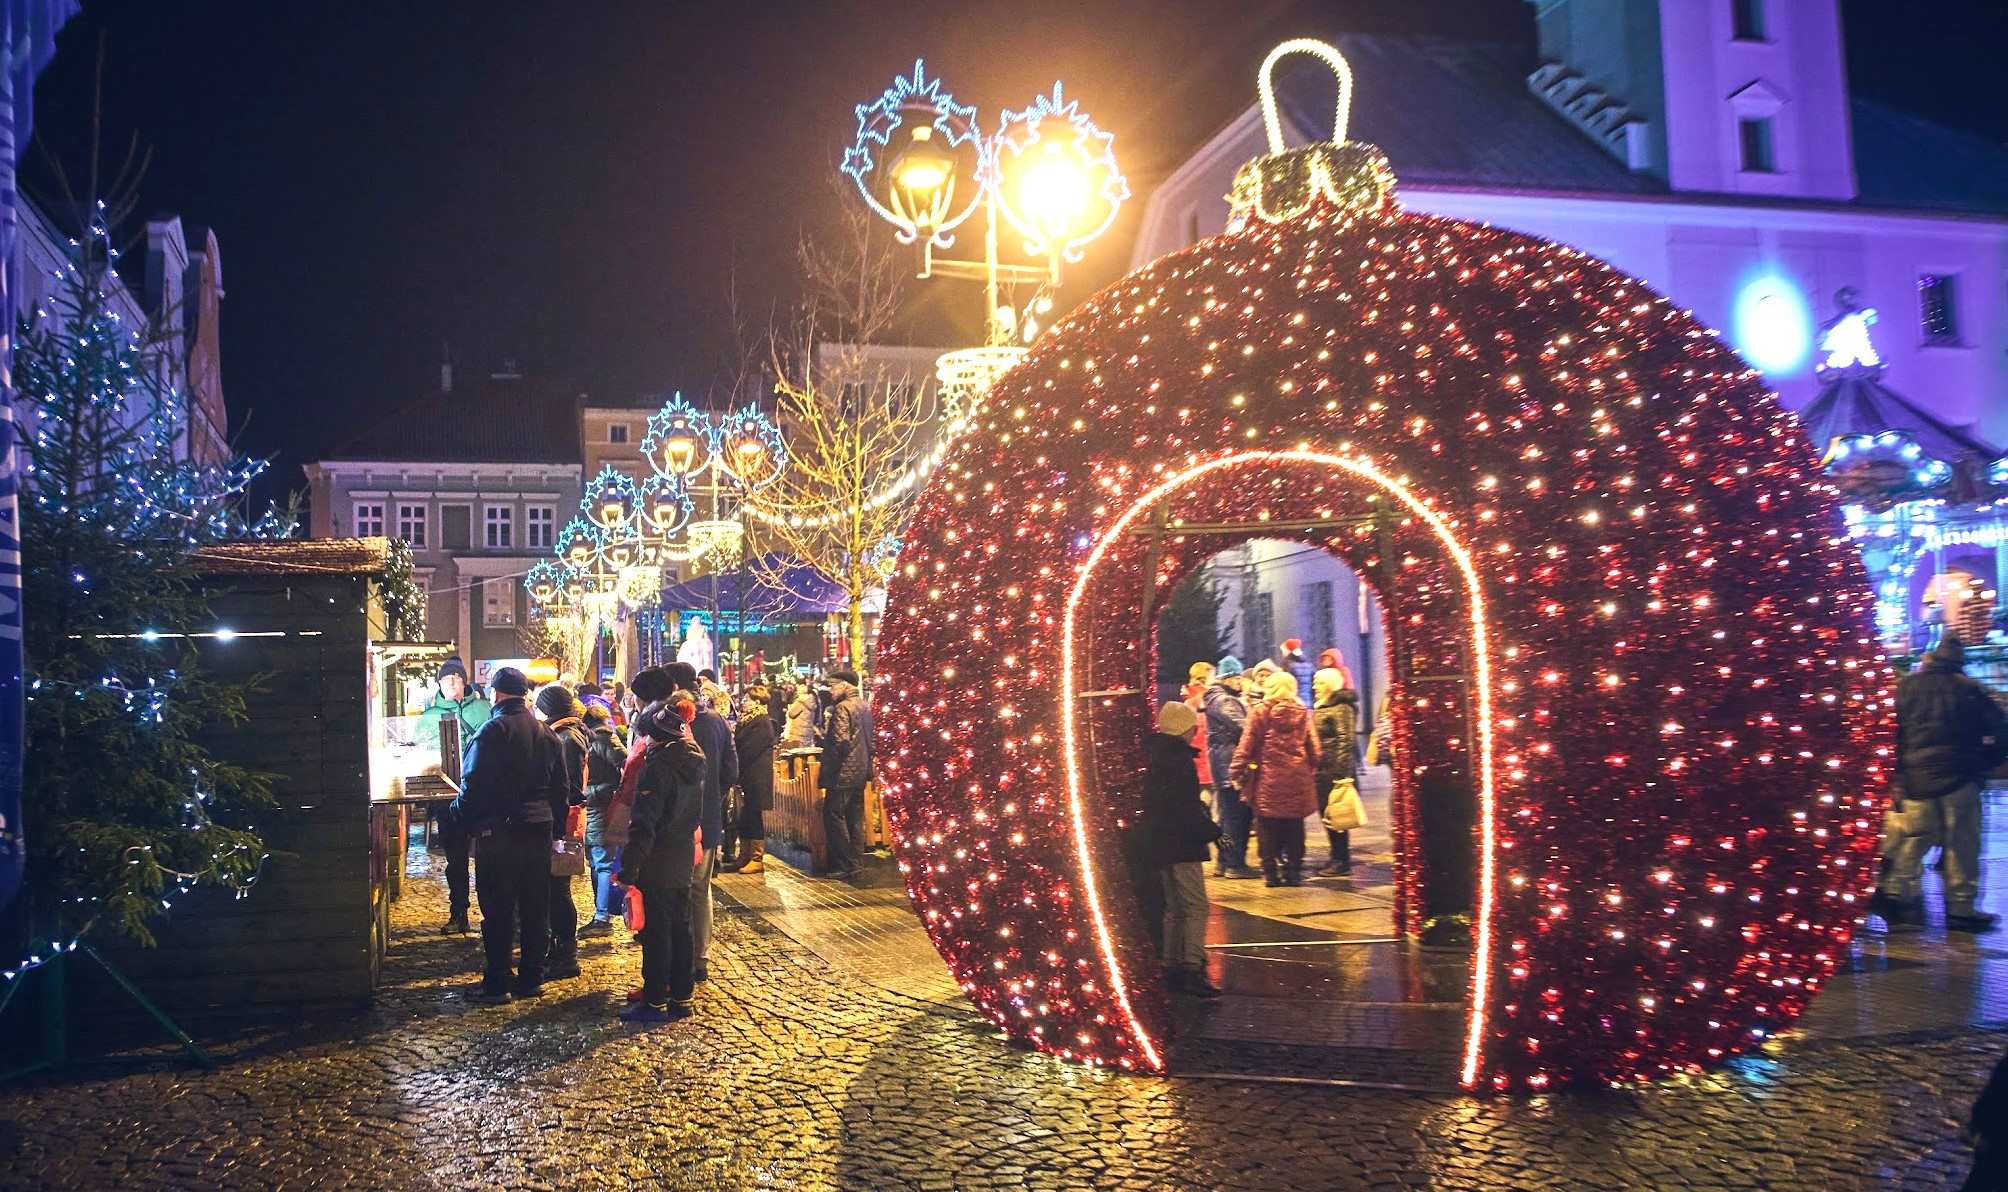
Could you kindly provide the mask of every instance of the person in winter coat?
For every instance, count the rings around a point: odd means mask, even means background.
[[[819,743],[821,750],[819,782],[824,791],[823,818],[828,846],[828,868],[825,876],[847,881],[856,877],[865,843],[864,792],[872,777],[872,729],[870,709],[860,696],[856,672],[840,669],[829,677],[833,701],[825,715]]]
[[[694,694],[680,691],[664,703],[652,705],[637,718],[636,731],[650,740],[638,780],[628,842],[621,852],[620,880],[640,894],[643,923],[637,937],[642,949],[642,986],[632,1006],[619,1016],[629,1023],[656,1024],[690,1016],[693,1010],[695,954],[691,905],[693,883],[702,880],[696,859],[704,800],[705,757],[689,729],[698,712]]]
[[[1964,647],[1957,635],[1948,632],[1897,689],[1896,821],[1900,832],[1870,908],[1894,926],[1921,923],[1921,870],[1925,855],[1933,845],[1943,846],[1947,930],[1974,933],[1994,931],[2000,916],[1975,910],[1979,884],[1980,792],[1990,772],[2008,756],[2008,717],[1980,683],[1964,674]]]
[[[607,844],[618,850],[627,843],[636,791],[647,754],[655,742],[639,729],[643,715],[653,710],[659,710],[677,689],[662,667],[649,667],[637,673],[628,694],[635,707],[627,760],[622,770],[620,783],[605,810],[602,835]]]
[[[512,995],[528,998],[540,995],[549,936],[553,805],[569,798],[563,749],[556,736],[533,716],[527,698],[529,683],[522,672],[505,666],[492,679],[497,699],[493,714],[467,746],[460,794],[452,805],[473,838],[486,965],[483,980],[473,996],[480,1001],[500,1002]],[[518,919],[521,924],[521,950],[512,987],[510,963]]]
[[[815,694],[811,685],[805,683],[798,687],[786,710],[785,747],[801,749],[811,747],[814,742],[815,730],[817,723]]]
[[[591,741],[584,726],[583,709],[567,687],[554,683],[541,688],[534,701],[537,713],[557,737],[564,752],[565,793],[562,800],[553,802],[553,839],[566,839],[571,807],[582,804],[587,752]],[[550,948],[544,977],[550,980],[566,979],[580,975],[577,957],[578,915],[573,895],[571,875],[550,877]]]
[[[1251,878],[1255,875],[1247,865],[1247,847],[1253,811],[1242,798],[1232,772],[1233,755],[1240,742],[1250,712],[1244,697],[1245,679],[1240,661],[1231,655],[1220,660],[1213,681],[1201,699],[1206,729],[1209,769],[1214,779],[1214,814],[1223,831],[1213,870],[1214,877]]]
[[[1313,704],[1314,696],[1312,681],[1315,669],[1304,654],[1301,639],[1291,638],[1281,643],[1277,663],[1280,668],[1291,675],[1298,684],[1299,702],[1307,708]]]
[[[1209,908],[1203,872],[1209,846],[1219,838],[1219,829],[1207,813],[1196,771],[1199,752],[1193,743],[1199,727],[1199,715],[1185,702],[1171,701],[1161,707],[1156,731],[1145,742],[1146,765],[1140,825],[1145,845],[1163,880],[1165,904],[1162,954],[1168,988],[1204,997],[1219,997],[1220,991],[1205,976],[1204,934]]]
[[[1314,692],[1318,701],[1312,715],[1318,741],[1317,788],[1322,814],[1327,814],[1336,783],[1357,777],[1357,694],[1345,686],[1337,669],[1326,668],[1314,675]],[[1350,876],[1351,870],[1349,832],[1333,832],[1326,830],[1331,857],[1317,875],[1329,877]]]
[[[578,931],[579,939],[611,934],[611,919],[623,912],[621,888],[615,879],[619,846],[607,840],[608,808],[619,789],[628,754],[605,709],[588,705],[584,721],[589,734],[584,791],[585,837],[594,885],[594,916]]]
[[[1308,709],[1296,699],[1296,677],[1280,671],[1268,677],[1263,703],[1251,712],[1233,763],[1233,774],[1254,807],[1265,886],[1301,886],[1305,818],[1319,810],[1315,770],[1320,752]]]
[[[769,693],[765,688],[755,687],[748,690],[734,734],[741,792],[739,825],[740,855],[722,867],[728,871],[755,874],[764,872],[765,833],[764,815],[773,805],[776,748],[778,740],[775,723],[767,713]]]
[[[691,728],[692,735],[705,755],[702,819],[703,859],[692,883],[692,928],[695,953],[695,980],[701,983],[708,978],[707,963],[714,913],[711,879],[717,871],[721,841],[724,833],[724,806],[726,791],[739,781],[739,771],[732,727],[709,701],[715,698],[703,691],[701,677],[680,661],[663,668],[674,684],[696,697],[697,709]]]
[[[466,668],[459,658],[449,658],[437,668],[435,691],[418,715],[413,731],[414,743],[437,751],[441,740],[441,721],[449,717],[458,721],[461,756],[492,713],[491,703],[469,687]],[[445,858],[445,873],[449,895],[449,918],[441,934],[466,934],[470,929],[468,915],[470,903],[469,864],[471,837],[447,807],[434,803],[431,810],[438,826],[438,841]]]
[[[1326,648],[1318,656],[1317,668],[1320,672],[1328,670],[1337,672],[1340,687],[1350,689],[1355,687],[1352,675],[1339,652],[1333,648]],[[1314,696],[1315,690],[1316,675],[1314,672]]]
[[[1213,663],[1201,661],[1192,664],[1188,672],[1189,679],[1181,694],[1185,703],[1197,713],[1203,713],[1205,694],[1213,679],[1215,669]],[[1200,786],[1210,796],[1214,780],[1211,769],[1209,748],[1205,720],[1202,714],[1198,719],[1197,732],[1193,743],[1198,752],[1197,760]]]

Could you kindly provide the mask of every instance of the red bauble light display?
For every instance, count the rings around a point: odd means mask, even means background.
[[[1420,902],[1415,803],[1441,781],[1464,784],[1478,801],[1476,943],[1462,1077],[1470,1087],[1541,1090],[1572,1081],[1624,1082],[1697,1069],[1751,1048],[1795,1019],[1841,963],[1868,891],[1889,755],[1890,672],[1872,638],[1872,592],[1804,432],[1750,369],[1686,312],[1593,256],[1520,234],[1400,211],[1379,152],[1357,143],[1319,145],[1253,162],[1235,184],[1236,228],[1155,262],[1099,294],[1049,333],[995,388],[920,500],[888,598],[879,643],[880,778],[900,866],[923,924],[971,1000],[1007,1033],[1067,1059],[1145,1070],[1164,1066],[1171,1021],[1122,860],[1122,825],[1135,814],[1153,648],[1141,612],[1234,538],[1178,534],[1179,524],[1250,522],[1249,538],[1299,538],[1329,548],[1374,581],[1388,613],[1394,678],[1398,925],[1413,929]]]

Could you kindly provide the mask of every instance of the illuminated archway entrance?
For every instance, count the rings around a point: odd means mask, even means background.
[[[1401,762],[1395,767],[1396,927],[1405,929],[1420,892],[1414,825],[1414,781],[1420,771],[1461,771],[1477,801],[1477,871],[1470,1015],[1460,1051],[1462,1080],[1474,1078],[1490,969],[1494,796],[1490,633],[1478,571],[1450,524],[1408,485],[1356,456],[1306,450],[1235,452],[1176,473],[1144,492],[1118,513],[1087,554],[1068,593],[1062,622],[1061,733],[1074,846],[1097,939],[1116,1000],[1151,1065],[1162,1065],[1161,1046],[1132,1005],[1104,903],[1109,875],[1097,871],[1097,850],[1090,837],[1091,802],[1133,806],[1140,801],[1138,747],[1148,729],[1155,668],[1148,599],[1131,633],[1096,624],[1095,608],[1122,612],[1118,585],[1166,592],[1222,544],[1217,533],[1179,533],[1185,523],[1223,530],[1222,516],[1241,509],[1242,538],[1296,536],[1330,549],[1363,573],[1381,576],[1395,681],[1390,704]],[[1458,694],[1412,697],[1403,675],[1418,650],[1426,657],[1463,659],[1465,664],[1428,678],[1452,680]],[[1437,550],[1402,556],[1418,573],[1412,593],[1397,578],[1404,563],[1386,556],[1420,537]],[[1415,713],[1428,709],[1450,732],[1415,733]],[[1095,675],[1128,674],[1139,686],[1134,689],[1096,685]],[[1464,624],[1444,624],[1443,612],[1463,613]]]

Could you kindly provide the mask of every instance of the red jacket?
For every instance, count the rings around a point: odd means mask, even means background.
[[[1251,801],[1256,815],[1266,818],[1304,818],[1320,810],[1315,774],[1319,752],[1308,709],[1290,700],[1265,700],[1251,713],[1233,761],[1233,773],[1242,790],[1242,798]]]
[[[1215,781],[1210,763],[1206,721],[1204,713],[1204,696],[1206,688],[1204,684],[1190,683],[1183,690],[1184,702],[1199,714],[1198,730],[1191,744],[1198,750],[1197,763],[1198,782],[1203,786],[1211,786]]]

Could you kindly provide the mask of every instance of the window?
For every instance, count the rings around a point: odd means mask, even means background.
[[[528,506],[526,510],[526,525],[525,546],[531,548],[549,548],[555,545],[555,508],[551,506]]]
[[[399,504],[398,509],[398,536],[415,549],[424,549],[428,543],[427,535],[428,523],[427,507],[422,504]]]
[[[1746,172],[1770,173],[1775,169],[1773,153],[1772,121],[1769,117],[1740,118],[1738,124],[1741,154],[1741,169]]]
[[[483,626],[490,628],[504,628],[514,626],[516,622],[515,595],[518,583],[510,577],[491,577],[481,581],[483,601]]]
[[[1266,658],[1276,649],[1274,626],[1274,597],[1272,593],[1258,592],[1244,606],[1243,656],[1251,661]]]
[[[384,532],[384,505],[380,502],[358,502],[353,505],[352,526],[352,533],[358,537],[382,536]]]
[[[608,425],[607,436],[607,442],[611,444],[626,444],[629,440],[630,427],[624,423],[612,423]]]
[[[471,508],[466,505],[442,505],[441,510],[442,544],[446,550],[471,550]]]
[[[1300,593],[1300,617],[1302,621],[1302,636],[1312,651],[1334,644],[1336,638],[1334,585],[1332,581],[1322,581],[1304,585]]]
[[[1766,41],[1764,0],[1732,0],[1733,24],[1733,37],[1740,41]]]
[[[513,549],[513,510],[507,506],[487,506],[484,511],[485,546],[489,549]]]
[[[1928,345],[1958,345],[1960,341],[1956,304],[1956,274],[1927,274],[1920,275],[1918,283],[1921,325],[1924,343]]]

